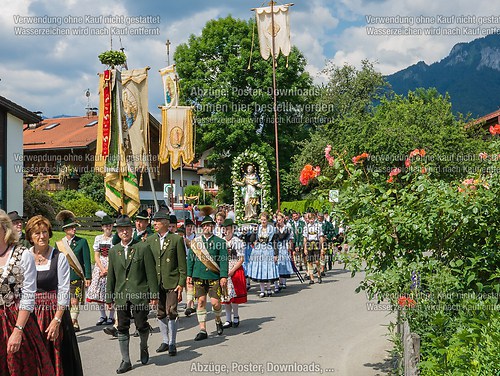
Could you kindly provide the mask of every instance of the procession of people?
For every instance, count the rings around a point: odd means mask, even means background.
[[[210,329],[207,320],[207,302],[211,303],[211,310],[215,317],[215,333],[219,337],[224,331],[245,324],[240,318],[240,305],[247,302],[248,290],[255,286],[258,298],[277,296],[287,287],[287,280],[296,276],[302,282],[306,279],[321,282],[340,245],[339,229],[322,212],[317,215],[311,210],[302,216],[296,212],[261,213],[258,221],[237,223],[231,214],[232,208],[225,205],[203,218],[199,227],[190,219],[183,219],[182,226],[177,227],[177,218],[165,206],[153,214],[143,209],[134,219],[122,214],[113,219],[104,212],[101,220],[102,234],[96,236],[93,246],[95,265],[90,266],[90,248],[86,240],[76,235],[78,222],[72,212],[62,211],[57,217],[66,235],[52,247],[48,243],[53,234],[51,221],[38,214],[27,221],[25,235],[22,230],[25,220],[16,212],[0,212],[1,227],[0,232],[0,318],[9,332],[0,331],[4,340],[0,352],[2,374],[18,376],[20,370],[37,370],[23,374],[56,375],[82,375],[83,371],[76,334],[81,328],[77,317],[85,301],[97,305],[99,314],[95,326],[104,326],[104,331],[118,338],[118,350],[122,358],[115,373],[126,373],[133,367],[130,355],[130,328],[132,318],[140,341],[138,354],[141,364],[149,363],[148,339],[151,333],[150,314],[154,310],[162,338],[157,353],[177,354],[177,334],[181,309],[187,318],[196,313],[200,330],[193,341],[202,341],[209,337]],[[30,360],[28,365],[20,361],[28,356]]]

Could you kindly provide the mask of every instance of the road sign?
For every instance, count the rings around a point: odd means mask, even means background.
[[[339,190],[335,190],[331,189],[333,190],[329,190],[329,201],[333,203],[333,202],[338,203],[339,201]]]
[[[174,185],[167,183],[169,184],[164,184],[163,192],[164,194],[164,198],[167,199],[171,197],[171,196],[175,196],[175,186],[172,186]]]

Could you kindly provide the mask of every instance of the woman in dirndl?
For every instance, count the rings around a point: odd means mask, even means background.
[[[226,321],[223,325],[223,328],[238,327],[240,322],[239,313],[239,304],[247,303],[247,293],[245,275],[243,268],[244,256],[244,249],[245,245],[243,241],[234,235],[236,226],[232,219],[228,218],[222,223],[225,233],[225,237],[228,254],[228,258],[229,264],[228,268],[227,291],[227,297],[221,302],[225,305]]]
[[[277,217],[275,233],[275,240],[277,244],[278,252],[278,262],[279,284],[275,280],[275,292],[278,292],[282,289],[286,289],[286,281],[293,273],[293,269],[290,256],[292,251],[291,243],[292,233],[290,227],[285,225],[285,217],[282,213],[278,213]]]
[[[37,274],[37,291],[35,297],[35,306],[34,313],[43,336],[45,345],[52,360],[56,376],[62,376],[66,375],[77,376],[83,375],[81,360],[77,340],[68,308],[70,299],[70,269],[69,264],[64,254],[49,245],[49,240],[52,236],[52,227],[50,221],[41,215],[31,217],[26,226],[26,237],[33,246],[30,250],[35,261]]]
[[[55,375],[54,368],[47,349],[43,341],[42,334],[33,315],[31,315],[35,304],[36,280],[36,269],[34,260],[29,250],[17,243],[18,235],[5,211],[0,210],[0,376],[48,376]]]
[[[105,309],[107,275],[108,267],[108,253],[113,244],[112,243],[113,238],[112,231],[114,222],[112,218],[104,214],[101,223],[103,234],[96,236],[93,246],[95,262],[92,277],[92,281],[87,292],[87,302],[94,302],[98,304],[100,313],[100,317],[96,323],[97,326],[104,325],[113,325],[115,321],[115,312],[114,308],[111,308],[107,317]]]
[[[260,284],[260,290],[259,297],[271,296],[271,289],[270,284],[279,279],[277,264],[278,258],[278,252],[277,247],[273,246],[274,242],[275,230],[273,225],[269,224],[269,215],[265,212],[263,212],[260,217],[261,225],[259,225],[257,230],[254,248],[250,256],[248,274],[250,278]]]

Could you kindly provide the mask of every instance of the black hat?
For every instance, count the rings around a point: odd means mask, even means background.
[[[177,223],[177,217],[174,215],[170,215],[170,223],[175,224]]]
[[[80,227],[81,225],[76,222],[76,218],[73,212],[72,212],[68,210],[62,210],[57,214],[55,219],[58,221],[62,222],[62,229],[73,227]]]
[[[222,225],[222,227],[233,226],[235,225],[234,221],[230,218],[226,218],[228,219],[225,219]]]
[[[7,214],[12,222],[22,220],[24,219],[19,215],[17,211],[12,211]]]
[[[183,233],[184,235],[186,231],[184,225],[180,226],[177,230],[178,233]]]
[[[132,221],[130,219],[128,215],[121,215],[117,217],[115,223],[115,227],[133,227],[134,225]]]
[[[156,212],[153,217],[153,220],[160,219],[168,219],[170,220],[169,212],[168,209],[164,208],[162,208]]]
[[[195,224],[190,218],[186,218],[184,222],[185,226],[191,225],[195,225]]]
[[[102,218],[101,223],[101,225],[109,225],[114,223],[112,218],[110,216],[106,215]]]
[[[202,221],[201,224],[201,226],[208,224],[215,225],[215,222],[212,217],[208,216],[205,216]]]
[[[138,213],[137,214],[135,218],[137,219],[148,220],[150,219],[149,214],[147,211],[148,210],[143,210]]]

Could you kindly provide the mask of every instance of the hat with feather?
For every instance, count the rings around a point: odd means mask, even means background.
[[[68,210],[62,210],[57,214],[55,219],[60,222],[62,223],[62,228],[63,230],[67,228],[74,227],[80,227],[81,225],[76,222],[76,217],[74,213]]]

